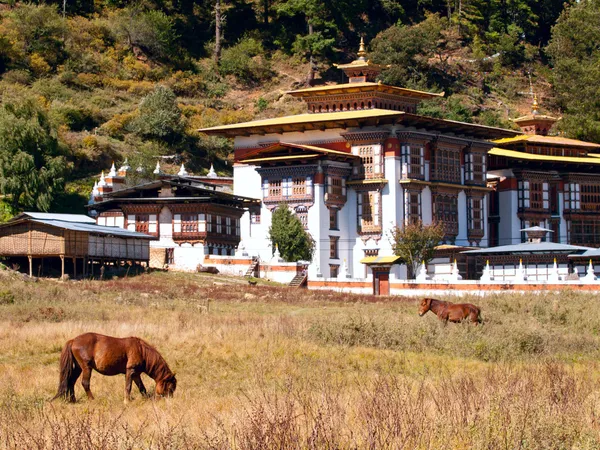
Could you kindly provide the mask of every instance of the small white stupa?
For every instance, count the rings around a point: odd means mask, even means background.
[[[214,167],[212,163],[209,171],[206,177],[215,178],[218,176],[214,169]]]
[[[179,171],[177,175],[180,176],[185,176],[189,175],[185,168],[184,163],[182,163]]]
[[[487,260],[481,276],[480,281],[485,282],[489,282],[493,281],[493,278],[489,263],[489,260]]]
[[[102,171],[101,174],[100,180],[97,185],[96,188],[103,187],[107,185],[105,178],[104,171]]]
[[[275,251],[271,260],[271,263],[280,263],[284,262],[282,258],[278,248],[278,244],[276,244],[275,247]]]
[[[522,263],[522,259],[520,259],[518,268],[517,268],[514,280],[515,283],[524,282],[527,280],[526,272],[524,268]]]
[[[117,173],[115,165],[113,160],[110,171],[107,176],[112,178],[117,176]]]
[[[586,275],[585,276],[581,278],[581,281],[589,283],[591,282],[595,282],[597,279],[594,269],[593,264],[591,259],[590,258]]]
[[[558,283],[560,282],[560,278],[558,268],[557,261],[555,257],[554,259],[553,266],[549,273],[547,282],[552,283]]]
[[[454,263],[452,268],[450,281],[457,281],[462,280],[462,276],[460,274],[457,263],[457,260],[455,259]]]
[[[152,172],[156,175],[158,175],[162,174],[162,172],[160,167],[160,163],[158,160],[154,171]]]
[[[248,253],[242,240],[241,239],[236,250],[235,255],[239,257],[248,257]]]
[[[420,267],[416,277],[416,281],[421,282],[428,281],[430,278],[428,274],[427,275],[427,270],[426,265],[424,261],[422,261],[422,263]]]
[[[343,279],[347,279],[351,278],[351,275],[350,275],[348,266],[345,258],[344,258],[340,269],[340,273],[339,278]]]

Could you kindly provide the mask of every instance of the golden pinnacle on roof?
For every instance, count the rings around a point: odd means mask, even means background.
[[[532,106],[532,113],[533,115],[537,115],[538,113],[538,109],[537,94],[534,93],[533,101]]]
[[[364,39],[361,35],[361,39],[358,53],[359,59],[364,59],[366,55],[365,45],[364,43]]]

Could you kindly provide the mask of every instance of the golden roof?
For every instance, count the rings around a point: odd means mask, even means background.
[[[532,154],[518,151],[499,148],[494,148],[487,154],[495,156],[500,156],[509,158],[536,161],[555,162],[600,165],[600,157],[572,157],[548,155]]]
[[[360,263],[365,264],[395,264],[401,261],[401,257],[397,256],[368,256],[360,260]]]
[[[553,145],[567,147],[573,147],[594,148],[592,149],[600,148],[600,144],[598,144],[572,139],[559,136],[528,135],[527,135],[520,135],[518,136],[500,139],[492,141],[497,144],[509,144],[522,142],[526,142],[530,144],[536,144]]]
[[[328,156],[341,157],[353,159],[360,157],[349,152],[339,151],[310,145],[287,143],[281,142],[251,152],[245,155],[239,162],[244,163],[267,162],[273,162],[297,159],[311,159],[323,156]],[[292,155],[278,155],[277,153],[283,150],[290,150],[292,149],[301,150],[303,153]]]
[[[302,125],[311,124],[315,125],[315,129],[319,129],[319,124],[326,124],[327,122],[348,121],[360,119],[393,117],[400,117],[406,113],[399,111],[376,109],[365,109],[363,110],[355,110],[325,113],[301,114],[268,119],[264,119],[241,123],[218,126],[209,128],[201,129],[198,131],[210,134],[220,134],[229,130],[238,132],[244,130],[250,130],[271,127],[277,127],[281,128],[281,132],[288,131],[296,131],[293,129],[285,129],[291,126],[302,124]]]
[[[434,93],[386,85],[379,82],[361,82],[357,83],[339,84],[324,86],[319,86],[286,92],[290,95],[297,97],[305,97],[317,95],[330,95],[340,93],[353,93],[374,91],[399,95],[418,98],[428,98],[443,97],[446,93]]]
[[[281,134],[294,131],[300,131],[321,130],[335,128],[345,128],[402,123],[406,125],[446,132],[453,132],[457,134],[465,134],[486,139],[499,136],[514,136],[522,133],[517,131],[462,122],[435,118],[391,110],[373,108],[371,109],[343,111],[339,112],[302,114],[219,126],[197,130],[210,135],[235,136],[263,135],[269,133]]]

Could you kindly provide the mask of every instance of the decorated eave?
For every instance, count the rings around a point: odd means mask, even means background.
[[[199,186],[189,183],[183,183],[177,179],[172,180],[161,180],[150,182],[113,192],[107,195],[102,201],[88,205],[87,208],[91,210],[108,210],[116,207],[120,204],[129,203],[153,203],[157,204],[174,203],[204,203],[208,202],[226,206],[248,208],[255,206],[260,205],[260,200],[231,194],[217,190],[212,186],[203,185]],[[160,189],[166,186],[170,187],[174,194],[170,196],[161,196]]]
[[[544,155],[528,153],[521,151],[499,148],[493,148],[489,151],[488,155],[492,156],[503,157],[523,163],[538,163],[548,165],[553,165],[564,166],[565,163],[571,164],[575,164],[592,167],[600,167],[600,155],[590,155],[582,157],[570,156],[562,156]]]
[[[560,136],[548,136],[523,134],[522,135],[494,140],[494,143],[500,147],[515,147],[526,144],[545,146],[566,148],[566,147],[586,149],[592,151],[600,151],[600,144],[592,143],[574,139],[567,138]]]
[[[303,114],[271,119],[265,119],[235,124],[225,125],[202,129],[197,131],[210,135],[229,136],[228,137],[273,134],[282,134],[288,132],[303,132],[315,130],[361,128],[371,126],[376,127],[382,125],[398,125],[422,128],[429,132],[460,135],[483,139],[495,139],[505,137],[513,137],[522,133],[518,131],[429,117],[398,111],[379,109],[370,109],[314,114]]]
[[[264,163],[283,163],[301,160],[316,159],[325,158],[331,160],[340,160],[345,161],[358,159],[359,157],[348,152],[339,151],[311,145],[307,145],[287,143],[276,143],[266,147],[258,149],[244,155],[243,159],[236,162],[253,164]]]
[[[292,96],[299,98],[307,98],[321,96],[328,96],[342,94],[352,94],[364,92],[377,92],[391,94],[400,97],[408,97],[418,99],[427,99],[439,97],[443,97],[446,93],[434,93],[392,86],[386,85],[379,82],[360,82],[358,83],[338,84],[334,85],[314,87],[290,91],[286,93]]]

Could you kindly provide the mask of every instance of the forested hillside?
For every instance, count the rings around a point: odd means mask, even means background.
[[[422,0],[410,3],[392,0],[164,0],[131,2],[118,0],[62,0],[28,3],[0,0],[0,191],[4,196],[0,216],[7,216],[21,209],[64,211],[82,207],[98,172],[127,158],[131,166],[150,172],[158,159],[170,171],[183,161],[190,173],[203,174],[212,162],[220,173],[230,173],[231,141],[203,136],[195,130],[212,125],[304,112],[304,105],[283,93],[301,85],[342,82],[341,74],[332,64],[352,60],[363,35],[372,61],[392,66],[380,76],[388,84],[447,93],[444,99],[421,105],[420,114],[496,126],[515,127],[509,120],[529,111],[531,86],[538,95],[542,111],[563,116],[559,131],[572,137],[600,141],[600,0],[564,2],[560,0]]]

